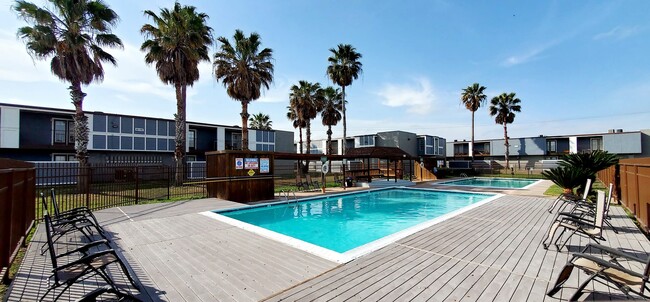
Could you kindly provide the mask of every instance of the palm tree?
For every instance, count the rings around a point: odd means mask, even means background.
[[[520,104],[521,100],[515,97],[515,93],[502,93],[502,94],[491,99],[491,104],[489,108],[490,114],[491,116],[495,116],[495,122],[504,126],[505,152],[506,168],[509,169],[509,146],[507,130],[507,124],[513,123],[515,116],[515,112],[520,112],[521,108]]]
[[[111,32],[111,28],[118,22],[119,16],[100,0],[48,0],[50,7],[39,7],[35,4],[25,1],[16,1],[13,10],[30,25],[18,29],[18,36],[23,39],[26,44],[28,53],[37,59],[44,60],[51,58],[51,72],[62,81],[70,83],[69,89],[72,102],[75,108],[74,123],[74,132],[76,157],[82,167],[88,167],[87,147],[89,139],[88,121],[83,111],[83,102],[86,95],[81,88],[81,84],[88,85],[94,81],[102,81],[104,77],[104,71],[102,63],[116,64],[116,59],[101,47],[123,48],[121,40]]]
[[[272,130],[272,121],[270,120],[270,116],[266,114],[262,114],[261,112],[257,114],[253,114],[251,118],[249,118],[250,125],[249,126],[250,128],[262,130]]]
[[[471,158],[472,164],[474,161],[474,154],[473,150],[474,146],[474,114],[485,101],[487,96],[482,92],[487,88],[476,83],[475,83],[462,90],[461,98],[461,102],[467,109],[471,111],[472,116],[471,135]]]
[[[177,111],[175,115],[175,150],[174,154],[176,162],[176,182],[182,182],[183,172],[183,165],[186,146],[186,95],[187,85],[192,86],[199,78],[198,64],[202,61],[209,61],[208,46],[213,43],[212,28],[206,25],[208,14],[197,12],[194,6],[182,6],[176,1],[172,10],[162,8],[159,15],[149,10],[144,11],[145,16],[149,17],[153,20],[153,24],[144,24],[140,30],[146,39],[141,46],[141,50],[146,52],[144,61],[148,64],[155,64],[156,70],[160,80],[166,84],[174,85],[175,89],[177,105]]]
[[[287,114],[287,118],[291,121],[294,128],[298,128],[299,130],[299,153],[303,155],[303,142],[302,129],[306,127],[306,123],[302,120],[300,118],[297,112],[297,108],[293,106],[294,104],[289,105],[291,106],[287,106],[288,111]]]
[[[220,50],[214,54],[214,61],[213,66],[215,69],[214,74],[218,82],[220,80],[226,88],[229,96],[235,100],[241,102],[242,108],[241,116],[242,122],[242,150],[248,150],[248,131],[247,122],[249,117],[248,108],[249,103],[259,98],[262,86],[268,89],[270,84],[273,80],[273,74],[274,66],[272,62],[272,50],[269,48],[260,49],[261,39],[257,33],[251,33],[249,37],[245,37],[244,33],[240,30],[236,30],[233,39],[233,45],[226,37],[219,37],[217,40],[221,43]]]
[[[342,95],[339,90],[332,87],[328,87],[323,90],[323,97],[324,103],[321,112],[322,123],[324,126],[328,126],[327,135],[327,149],[326,154],[331,156],[332,152],[331,140],[332,130],[332,126],[335,126],[342,118]]]
[[[361,59],[362,55],[356,51],[354,47],[349,44],[338,44],[337,49],[331,48],[330,51],[333,54],[327,59],[330,64],[327,68],[327,73],[330,79],[336,84],[342,87],[342,92],[343,100],[342,104],[343,122],[343,136],[342,153],[345,154],[346,148],[347,129],[346,116],[346,109],[345,88],[351,84],[362,72],[362,64],[359,60]]]
[[[313,83],[306,81],[299,81],[299,84],[291,86],[290,101],[291,107],[296,108],[296,112],[300,120],[304,121],[306,132],[306,153],[311,154],[311,120],[315,118],[323,105],[322,90],[319,83]]]

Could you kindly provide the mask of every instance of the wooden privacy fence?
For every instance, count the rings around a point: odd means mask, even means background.
[[[15,257],[18,250],[24,243],[27,235],[33,226],[35,215],[35,169],[33,164],[19,161],[4,159],[0,159],[0,268],[1,266],[0,278],[3,282],[6,278],[8,273],[8,269]]]
[[[615,191],[617,199],[627,208],[633,213],[646,232],[650,230],[650,158],[638,158],[634,159],[622,159],[617,165],[601,171],[598,174],[598,178],[606,184],[612,182],[615,186]]]

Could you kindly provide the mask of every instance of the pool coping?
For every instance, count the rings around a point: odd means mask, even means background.
[[[502,187],[482,186],[467,185],[457,184],[449,184],[454,182],[469,178],[478,179],[496,179],[519,180],[531,180],[533,179],[518,178],[496,177],[469,177],[465,178],[457,178],[444,181],[439,181],[430,184],[434,185],[453,186],[461,187],[482,188],[490,189],[509,190],[525,190],[530,188],[533,186],[538,184],[545,179],[535,179],[536,181],[524,187],[520,188],[506,188]]]
[[[198,213],[216,220],[253,233],[282,243],[328,260],[338,263],[346,263],[384,247],[399,240],[456,216],[505,196],[505,194],[496,193],[470,192],[459,190],[445,190],[425,188],[412,188],[401,186],[389,187],[322,196],[317,196],[287,201],[272,202],[272,203],[241,207],[216,211],[206,211]],[[294,203],[299,202],[322,198],[332,198],[344,195],[361,194],[373,191],[387,190],[390,189],[398,189],[417,190],[450,192],[467,194],[492,195],[487,198],[478,202],[434,218],[370,242],[343,253],[336,252],[332,250],[286,235],[244,222],[223,215],[217,214],[226,212],[259,207],[266,207],[278,204]]]

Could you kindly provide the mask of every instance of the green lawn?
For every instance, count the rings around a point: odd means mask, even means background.
[[[544,193],[544,195],[551,196],[556,196],[560,195],[563,191],[563,189],[558,186],[554,184],[552,186],[547,189]],[[592,190],[607,190],[607,188],[601,181],[597,181],[592,185]]]

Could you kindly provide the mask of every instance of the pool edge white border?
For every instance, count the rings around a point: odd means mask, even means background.
[[[435,185],[452,186],[460,187],[483,188],[489,189],[510,190],[525,190],[537,184],[541,183],[545,179],[538,179],[534,182],[521,188],[506,188],[500,187],[478,186],[467,185],[449,184],[466,178],[456,178],[452,179],[438,182],[432,182],[431,185]],[[466,177],[469,178],[481,178],[486,179],[490,178],[514,180],[521,179],[526,179],[524,178],[518,178],[496,177]],[[528,179],[531,180],[533,179]]]
[[[346,263],[384,247],[399,240],[442,222],[449,219],[505,196],[505,194],[495,193],[476,193],[474,194],[493,195],[485,199],[457,210],[447,213],[443,215],[370,242],[343,253],[336,252],[302,240],[298,239],[257,226],[209,211],[200,212],[200,214],[261,236],[287,245],[317,256],[340,264]],[[425,190],[446,191],[437,189],[411,188],[395,186],[390,188],[397,188],[419,190]],[[451,192],[469,194],[465,191],[445,190]],[[271,204],[283,203],[281,202],[276,202]],[[304,200],[313,199],[311,198],[305,198]],[[240,209],[245,209],[248,207],[243,207]]]

